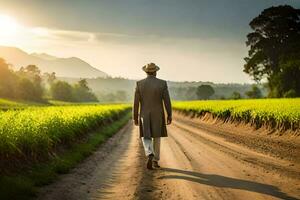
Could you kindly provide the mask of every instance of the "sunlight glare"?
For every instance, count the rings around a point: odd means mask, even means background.
[[[14,19],[9,16],[0,14],[0,36],[9,36],[16,35],[20,26]]]

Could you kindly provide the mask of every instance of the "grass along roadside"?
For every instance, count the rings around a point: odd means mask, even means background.
[[[34,197],[37,191],[37,187],[45,185],[51,183],[60,174],[66,173],[95,150],[104,142],[126,124],[131,117],[131,113],[128,112],[118,120],[113,122],[110,124],[103,127],[98,130],[91,133],[88,137],[85,143],[77,143],[73,145],[61,155],[57,155],[56,157],[49,161],[45,163],[35,165],[29,170],[13,175],[0,177],[0,199],[30,199]]]
[[[221,119],[225,121],[231,121],[248,123],[252,125],[257,128],[264,126],[268,128],[273,129],[284,131],[289,130],[295,131],[300,129],[300,98],[293,99],[263,99],[241,100],[218,100],[196,101],[176,102],[172,105],[174,109],[183,113],[200,117],[204,116],[206,113],[210,113],[214,117]]]
[[[22,110],[11,110],[4,112],[0,112],[0,170],[4,170],[7,166],[11,167],[18,161],[33,161],[47,158],[48,157],[63,145],[70,143],[84,136],[85,134],[113,121],[118,119],[121,114],[131,107],[128,105],[86,105],[76,106],[72,105],[60,107],[55,106],[41,107],[32,107]]]

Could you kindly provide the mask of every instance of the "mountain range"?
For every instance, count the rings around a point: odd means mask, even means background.
[[[44,53],[38,54],[40,53],[34,53],[30,54],[18,48],[14,47],[0,46],[0,58],[6,59],[6,62],[12,65],[14,69],[18,69],[23,66],[26,66],[32,64],[37,66],[43,72],[55,72],[57,77],[88,78],[107,77],[108,75],[104,72],[92,66],[83,60],[77,57],[61,58],[50,55]]]

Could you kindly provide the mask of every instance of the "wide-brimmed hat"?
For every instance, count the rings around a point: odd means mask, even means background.
[[[142,67],[143,71],[147,72],[151,72],[149,73],[154,72],[155,72],[159,70],[160,69],[157,65],[153,63],[150,63]]]

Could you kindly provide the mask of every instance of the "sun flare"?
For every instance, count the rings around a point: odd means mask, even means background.
[[[0,36],[10,36],[15,35],[17,34],[20,27],[20,26],[16,21],[15,19],[11,17],[6,15],[1,15],[0,13]]]

